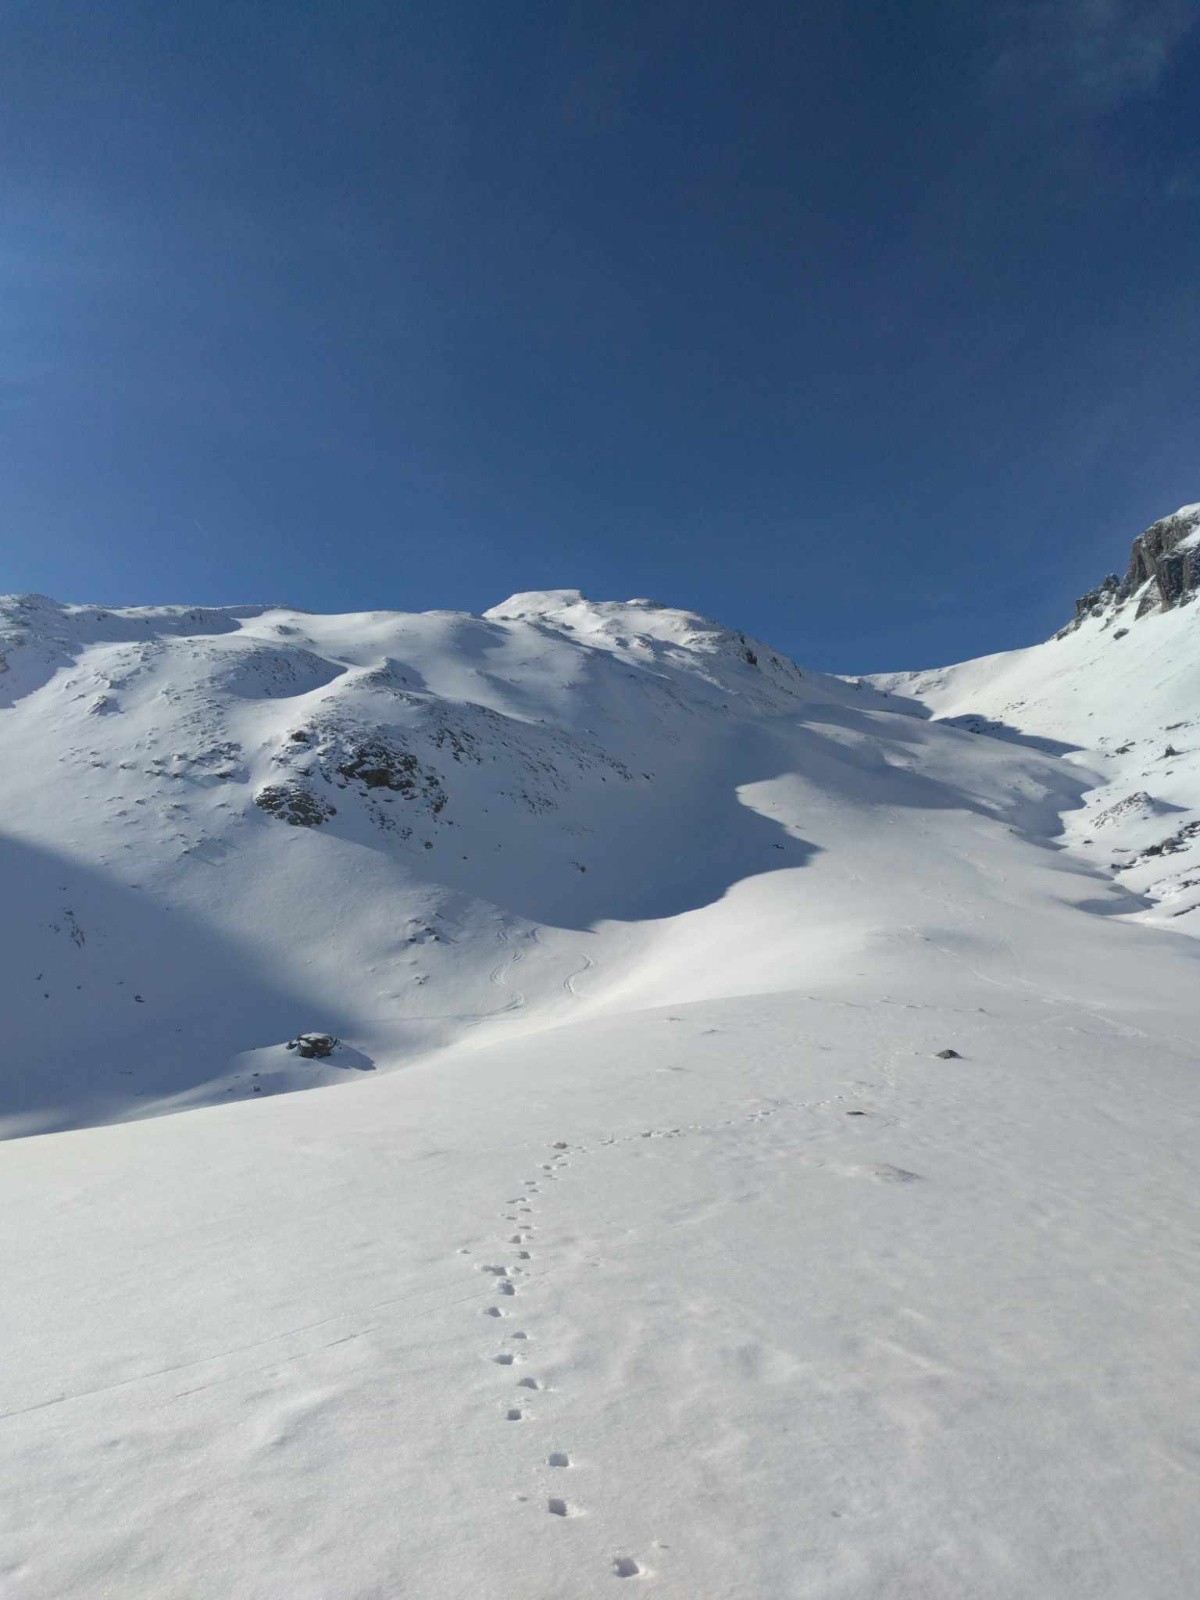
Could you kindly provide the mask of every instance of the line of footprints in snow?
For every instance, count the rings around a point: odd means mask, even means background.
[[[494,1279],[498,1303],[484,1307],[483,1315],[496,1320],[510,1317],[512,1308],[504,1303],[517,1298],[520,1279],[527,1273],[534,1254],[529,1247],[535,1234],[534,1203],[543,1183],[556,1180],[559,1168],[569,1165],[572,1156],[589,1154],[586,1146],[571,1147],[566,1141],[557,1141],[551,1146],[552,1158],[540,1164],[540,1177],[523,1180],[523,1192],[510,1198],[500,1216],[517,1227],[504,1241],[516,1249],[513,1263],[484,1263],[477,1269]],[[603,1139],[600,1144],[609,1146],[649,1138],[674,1138],[706,1133],[740,1124],[764,1122],[780,1111],[811,1110],[844,1104],[846,1096],[838,1095],[828,1099],[809,1103],[782,1101],[710,1125],[698,1123]],[[516,1379],[517,1401],[502,1403],[503,1420],[516,1423],[530,1419],[524,1395],[544,1388],[539,1378],[529,1375]],[[611,1559],[611,1571],[619,1578],[649,1577],[649,1570],[630,1554],[618,1552]],[[546,1499],[546,1510],[551,1515],[565,1518],[581,1514],[581,1508],[561,1495],[551,1494]],[[517,1351],[503,1349],[489,1357],[494,1364],[506,1370],[522,1363],[522,1357]],[[567,1452],[555,1450],[546,1455],[546,1465],[552,1469],[567,1469],[573,1464]],[[530,1338],[524,1329],[509,1332],[506,1339],[523,1346]],[[847,1115],[862,1116],[862,1111],[850,1110]]]
[[[508,1318],[512,1311],[504,1304],[518,1296],[520,1278],[526,1274],[533,1255],[529,1246],[536,1231],[533,1215],[535,1198],[541,1191],[541,1184],[557,1177],[556,1169],[568,1165],[573,1151],[566,1141],[555,1141],[552,1158],[541,1164],[540,1178],[524,1180],[522,1193],[509,1200],[501,1217],[517,1226],[505,1243],[516,1247],[514,1264],[484,1264],[478,1270],[494,1278],[498,1303],[487,1306],[482,1314],[493,1319]],[[543,1383],[535,1376],[527,1375],[516,1379],[517,1401],[501,1406],[504,1421],[517,1423],[530,1419],[524,1395],[543,1389]],[[630,1554],[618,1553],[612,1557],[611,1570],[619,1579],[648,1576],[647,1569]],[[546,1498],[546,1510],[551,1515],[565,1518],[580,1514],[580,1508],[563,1496],[552,1494]],[[504,1349],[489,1358],[498,1366],[506,1369],[519,1365],[524,1357],[516,1351]],[[546,1456],[546,1465],[552,1469],[565,1469],[572,1466],[568,1452],[556,1450]],[[522,1328],[507,1334],[507,1340],[524,1345],[530,1337]]]

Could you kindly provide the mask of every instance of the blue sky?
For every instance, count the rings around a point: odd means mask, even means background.
[[[933,664],[1040,638],[1067,617],[1075,594],[1124,561],[1129,538],[1154,517],[1200,497],[1197,445],[1200,327],[1200,8],[1190,0],[1038,0],[818,6],[667,0],[542,4],[156,0],[151,4],[0,0],[0,588],[105,602],[280,600],[314,609],[486,607],[517,589],[573,586],[602,599],[646,595],[713,614],[819,667],[846,671]]]

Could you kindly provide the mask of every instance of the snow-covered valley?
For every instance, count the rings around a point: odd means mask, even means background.
[[[1200,980],[1200,609],[1149,571],[1125,592],[1110,585],[1053,641],[953,668],[847,681],[799,669],[759,641],[653,602],[593,603],[570,591],[518,595],[489,612],[320,616],[278,608],[102,610],[30,597],[0,602],[0,892],[3,896],[0,1215],[6,1283],[0,1337],[0,1596],[208,1600],[588,1600],[630,1580],[663,1600],[989,1596],[1172,1600],[1190,1592],[1200,1558],[1194,1319],[1200,1286],[1194,1177]],[[1166,574],[1192,550],[1188,507],[1160,551]],[[287,1047],[305,1032],[337,1039],[328,1056]]]

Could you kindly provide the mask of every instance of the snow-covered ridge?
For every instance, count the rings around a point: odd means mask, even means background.
[[[1200,578],[1200,504],[1192,504],[1156,522],[1135,539],[1126,578],[1111,576],[1077,603],[1076,621],[1045,643],[933,670],[871,675],[872,687],[907,699],[936,720],[1000,738],[1035,741],[1097,775],[1083,806],[1066,817],[1065,841],[1102,862],[1126,885],[1156,906],[1151,918],[1195,933],[1200,920],[1200,609],[1193,603]]]

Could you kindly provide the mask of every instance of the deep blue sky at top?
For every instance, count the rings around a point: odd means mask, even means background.
[[[499,5],[493,0],[0,1],[0,587],[105,602],[280,600],[314,609],[488,607],[515,589],[574,586],[600,598],[646,595],[700,609],[834,671],[925,665],[1033,640],[1065,620],[1073,595],[1125,560],[1127,540],[1152,518],[1200,496],[1197,425],[1200,402],[1200,8],[1191,0],[917,0],[904,4],[619,0]]]

